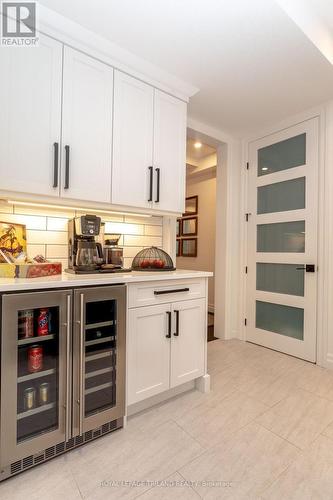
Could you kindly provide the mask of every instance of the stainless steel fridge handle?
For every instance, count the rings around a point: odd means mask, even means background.
[[[67,442],[70,438],[71,416],[71,399],[70,401],[71,395],[70,372],[70,358],[71,336],[71,295],[67,295],[67,307],[66,340],[66,412],[65,441]]]
[[[84,347],[84,294],[80,294],[80,345],[79,354],[80,352],[79,361],[79,383],[80,387],[79,396],[79,435],[83,435],[83,418],[84,396],[84,366],[83,368],[84,357],[83,353]]]

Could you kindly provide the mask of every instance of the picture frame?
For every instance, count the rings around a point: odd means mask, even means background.
[[[181,230],[182,237],[183,236],[187,236],[185,237],[192,236],[197,236],[198,232],[198,217],[196,216],[194,217],[189,217],[185,219],[182,219]]]
[[[182,240],[181,239],[177,239],[176,242],[176,257],[180,257],[181,255],[182,244],[181,243]]]
[[[198,214],[198,195],[194,195],[196,196],[187,197],[185,201],[185,211],[183,214],[183,216],[187,216],[196,215]]]
[[[181,253],[182,257],[197,257],[197,238],[183,238],[181,241]]]

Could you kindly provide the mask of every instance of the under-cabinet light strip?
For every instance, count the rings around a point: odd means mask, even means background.
[[[92,212],[95,213],[115,215],[122,215],[127,216],[147,218],[152,217],[152,215],[146,214],[126,212],[121,212],[106,210],[89,208],[81,207],[70,206],[50,204],[38,203],[32,202],[28,202],[12,200],[1,200],[2,202],[6,202],[7,204],[11,204],[23,206],[28,206],[40,208],[45,208],[56,209],[84,211],[88,213]]]

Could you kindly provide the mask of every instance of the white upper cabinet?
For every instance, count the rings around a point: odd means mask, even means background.
[[[60,146],[61,116],[62,54],[62,44],[41,34],[39,47],[1,48],[0,53],[1,76],[0,81],[0,189],[10,191],[24,193],[41,194],[49,196],[59,196],[59,188],[56,159],[57,150]]]
[[[119,71],[115,71],[114,86],[114,124],[112,178],[112,203],[137,207],[147,208],[151,207],[150,184],[152,185],[153,137],[153,110],[154,88]]]
[[[100,202],[111,202],[111,167],[112,133],[113,81],[113,68],[69,47],[64,47],[63,108],[62,154],[61,197]]]
[[[187,108],[186,103],[163,92],[155,89],[154,106],[154,144],[153,148],[154,154],[153,158],[154,172],[154,207],[165,211],[184,212],[185,206],[185,185],[186,163],[186,114]]]

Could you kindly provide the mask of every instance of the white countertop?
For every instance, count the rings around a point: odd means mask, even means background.
[[[69,273],[64,273],[58,276],[24,279],[26,278],[0,278],[0,292],[20,291],[53,288],[80,287],[83,286],[100,285],[143,282],[167,280],[186,279],[206,277],[213,277],[213,272],[185,270],[179,268],[179,270],[167,272],[166,271],[154,272],[139,272],[100,274],[95,274],[77,275]]]

